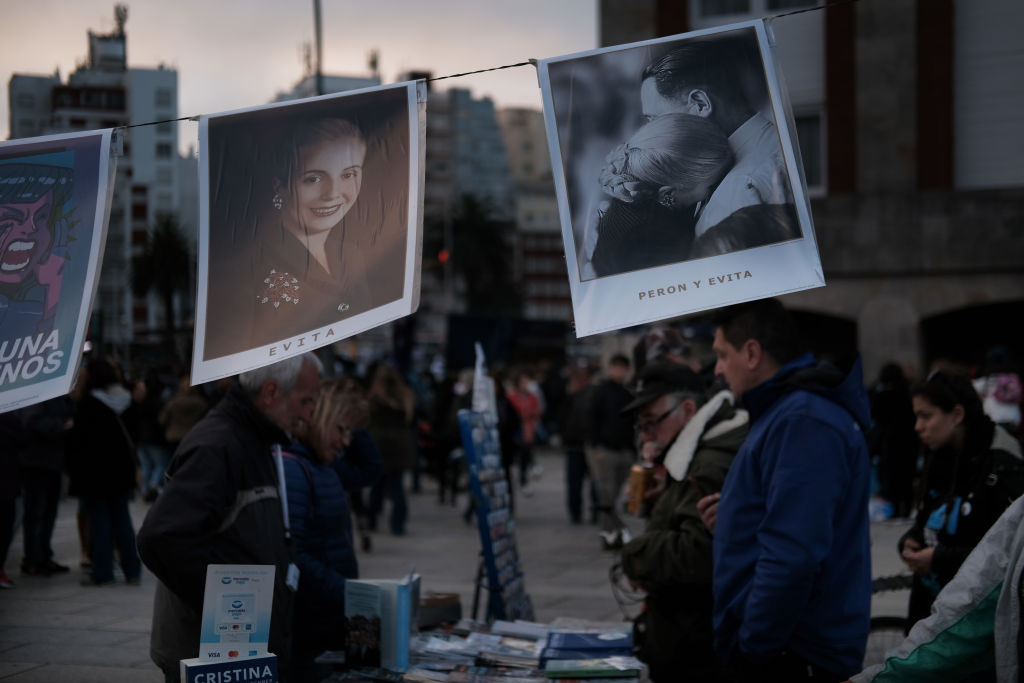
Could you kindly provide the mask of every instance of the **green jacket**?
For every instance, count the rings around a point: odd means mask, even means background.
[[[701,661],[710,666],[714,658],[711,642],[712,578],[711,536],[702,523],[696,505],[703,496],[720,491],[733,458],[748,433],[748,417],[745,411],[734,409],[732,395],[725,390],[711,398],[694,416],[669,447],[664,461],[669,477],[668,484],[654,506],[646,530],[622,548],[621,561],[627,578],[646,586],[646,644],[641,650],[656,677],[659,670],[692,671]]]

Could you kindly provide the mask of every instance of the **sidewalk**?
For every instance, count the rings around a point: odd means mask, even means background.
[[[154,578],[146,571],[141,586],[81,587],[75,517],[76,501],[70,498],[62,502],[53,541],[58,562],[73,566],[71,573],[44,578],[22,576],[18,571],[21,555],[20,534],[14,538],[6,567],[17,587],[0,593],[0,681],[7,683],[161,683],[164,677],[148,658]],[[624,618],[609,589],[608,572],[616,557],[601,550],[596,526],[570,524],[564,501],[564,459],[558,450],[542,450],[536,455],[545,472],[531,483],[529,498],[516,492],[517,541],[527,591],[532,599],[538,621],[547,622],[559,617],[612,621]],[[409,495],[410,515],[406,536],[396,537],[384,532],[374,533],[372,552],[359,554],[361,576],[396,579],[414,567],[422,576],[422,591],[459,593],[464,616],[470,616],[480,543],[475,522],[463,523],[466,495],[460,493],[456,506],[439,503],[434,481],[424,477],[422,493]],[[901,572],[894,544],[908,523],[872,524],[874,576],[884,576]],[[906,591],[877,595],[872,610],[877,614],[904,614],[907,597]],[[134,503],[131,510],[137,529],[149,507],[145,503]],[[479,617],[483,615],[487,595],[482,593]],[[642,528],[638,521],[631,522],[637,532]]]

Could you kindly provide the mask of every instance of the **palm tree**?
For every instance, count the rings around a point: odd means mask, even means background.
[[[160,297],[164,310],[163,346],[168,354],[175,356],[174,332],[175,328],[174,311],[174,294],[179,291],[185,292],[189,285],[189,272],[191,256],[188,244],[180,230],[178,218],[172,213],[158,215],[156,224],[142,253],[132,257],[131,282],[134,296],[143,297],[153,290]]]

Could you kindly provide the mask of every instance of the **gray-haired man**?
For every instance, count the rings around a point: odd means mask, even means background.
[[[292,590],[286,584],[290,561],[276,466],[271,453],[274,444],[287,444],[299,423],[311,421],[322,364],[311,353],[241,374],[218,405],[192,428],[178,447],[169,466],[165,488],[149,512],[138,534],[138,548],[144,564],[160,579],[155,594],[150,656],[164,672],[167,681],[178,681],[178,661],[198,656],[206,570],[208,564],[274,564],[276,569],[269,649],[279,657],[279,670],[285,675],[290,649]]]

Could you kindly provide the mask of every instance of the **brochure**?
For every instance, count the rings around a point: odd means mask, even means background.
[[[244,659],[267,654],[273,597],[275,572],[275,565],[224,565],[210,564],[207,569],[200,639],[200,660]]]

